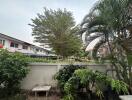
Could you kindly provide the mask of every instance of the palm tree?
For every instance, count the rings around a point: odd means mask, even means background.
[[[132,34],[131,33],[128,37],[128,32],[127,27],[130,26],[130,21],[132,20],[131,16],[132,14],[127,13],[132,11],[128,5],[130,5],[131,0],[103,0],[99,2],[93,7],[93,8],[89,14],[84,18],[82,24],[81,23],[82,31],[80,32],[85,33],[85,40],[87,45],[89,45],[89,43],[95,39],[100,37],[100,40],[102,40],[106,42],[107,38],[111,39],[115,38],[123,40],[130,39]],[[91,34],[95,33],[94,34],[94,35]]]
[[[127,59],[123,59],[128,56],[127,54],[129,50],[131,53],[131,48],[128,47],[131,45],[125,45],[128,44],[131,40],[132,42],[132,27],[131,29],[132,23],[132,12],[131,14],[132,8],[132,0],[102,0],[98,2],[97,2],[88,15],[85,16],[81,25],[82,31],[81,31],[83,35],[85,32],[85,40],[88,46],[90,42],[98,38],[100,39],[100,41],[95,47],[93,51],[93,56],[95,56],[96,57],[98,49],[102,46],[100,45],[106,44],[108,45],[110,53],[111,61],[117,74],[118,79],[122,80],[129,84],[131,87],[132,83],[132,77],[131,72],[132,68],[129,66],[127,62],[128,62]],[[129,72],[127,71],[129,68]],[[95,35],[92,35],[93,34]]]

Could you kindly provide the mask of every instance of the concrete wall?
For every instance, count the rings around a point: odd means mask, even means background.
[[[30,70],[26,78],[22,81],[21,85],[22,89],[32,89],[36,84],[43,85],[47,85],[56,86],[56,82],[53,78],[54,76],[59,70],[60,69],[69,64],[63,64],[49,63],[51,64],[47,63],[32,63],[30,64],[29,65]],[[87,66],[88,69],[97,70],[102,72],[106,72],[106,70],[107,70],[109,66],[108,66],[104,64],[104,65],[99,64],[95,64],[79,63],[75,63],[75,65],[78,65]]]

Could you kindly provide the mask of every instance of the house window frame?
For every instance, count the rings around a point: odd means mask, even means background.
[[[19,47],[19,44],[14,42],[11,42],[10,45],[10,47],[17,48]]]
[[[27,50],[28,50],[28,46],[26,45],[22,45],[22,49]]]
[[[5,43],[5,40],[1,39],[0,40],[0,45],[1,43],[4,47]]]

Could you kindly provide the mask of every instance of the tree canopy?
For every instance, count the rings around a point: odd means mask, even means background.
[[[100,40],[104,42],[101,43],[108,42],[107,40],[117,40],[121,42],[123,43],[121,44],[128,44],[124,42],[131,41],[132,33],[131,35],[131,30],[130,26],[132,25],[131,21],[132,19],[132,6],[131,8],[132,3],[131,0],[101,0],[95,4],[91,10],[91,12],[85,16],[81,25],[82,27],[82,33],[85,33],[85,39],[88,46],[90,42],[98,38],[100,38]],[[127,50],[130,50],[130,46],[125,45],[124,48],[125,46]]]
[[[60,9],[56,10],[48,9],[45,8],[42,14],[37,14],[37,17],[34,19],[32,19],[32,24],[30,24],[32,27],[32,31],[33,31],[32,35],[34,36],[35,41],[45,45],[46,44],[48,44],[56,53],[56,54],[64,57],[71,56],[75,54],[80,50],[81,44],[80,38],[79,38],[77,34],[78,32],[78,28],[79,27],[75,26],[75,22],[71,12],[67,11],[66,9],[62,10]]]
[[[100,42],[99,43],[93,50],[94,56],[97,56],[97,51],[100,49],[101,45],[106,44],[106,45],[108,48],[109,55],[109,59],[114,67],[115,72],[116,70],[116,75],[119,80],[122,80],[128,84],[129,84],[130,88],[132,85],[132,73],[131,75],[132,68],[129,62],[130,62],[128,58],[130,53],[132,52],[132,48],[131,50],[132,45],[129,45],[132,41],[132,0],[99,0],[101,1],[97,2],[91,10],[91,11],[84,19],[82,25],[82,33],[85,33],[85,38],[87,45],[92,41],[97,38],[100,38]]]

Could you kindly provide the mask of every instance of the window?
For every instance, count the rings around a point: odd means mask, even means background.
[[[41,50],[40,48],[40,52],[43,52],[42,48]]]
[[[5,40],[0,39],[0,44],[5,45]]]
[[[11,42],[10,47],[18,48],[18,44],[16,43]]]
[[[23,44],[23,49],[26,49],[27,51],[28,47],[29,46],[24,45]]]
[[[37,52],[39,52],[39,49],[36,49]]]

